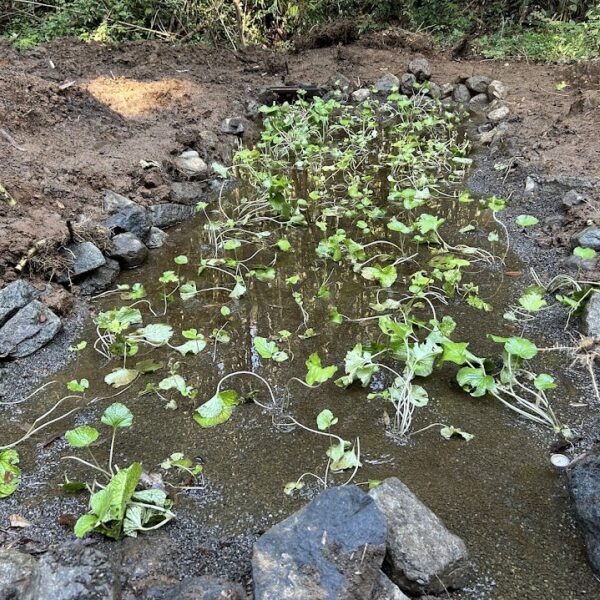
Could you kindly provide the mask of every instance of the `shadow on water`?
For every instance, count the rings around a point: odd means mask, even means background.
[[[327,439],[302,430],[283,432],[273,426],[273,416],[250,401],[236,407],[229,422],[205,430],[192,420],[193,409],[213,395],[220,377],[237,370],[250,370],[269,380],[278,401],[288,401],[288,410],[299,421],[313,428],[318,413],[327,407],[340,419],[334,431],[348,440],[360,439],[362,468],[356,473],[357,484],[397,475],[468,544],[478,572],[478,584],[463,597],[502,598],[593,598],[598,588],[587,566],[581,540],[572,518],[563,479],[548,462],[551,433],[519,419],[492,399],[472,399],[454,384],[456,368],[447,363],[423,382],[431,398],[428,406],[414,411],[413,432],[433,423],[451,424],[475,435],[473,441],[444,440],[434,427],[401,444],[385,433],[383,400],[367,399],[368,392],[382,388],[386,374],[378,372],[369,390],[353,387],[341,390],[330,381],[314,390],[289,381],[293,377],[304,378],[306,357],[317,351],[325,365],[342,365],[346,352],[358,342],[366,343],[378,337],[377,321],[332,323],[329,316],[330,305],[352,320],[369,315],[379,289],[348,269],[316,258],[315,247],[324,236],[315,226],[287,231],[293,252],[278,255],[275,278],[268,283],[249,278],[247,294],[239,300],[229,300],[223,291],[206,292],[184,302],[177,293],[165,316],[154,317],[141,305],[145,323],[169,323],[176,332],[172,344],[183,343],[180,332],[193,327],[207,335],[223,326],[232,338],[228,344],[211,341],[198,356],[178,357],[169,347],[152,350],[151,357],[165,362],[165,369],[152,375],[142,375],[119,397],[134,413],[134,426],[120,436],[114,461],[121,466],[140,460],[148,472],[158,471],[160,463],[173,452],[181,452],[203,463],[207,489],[179,494],[175,510],[208,528],[216,526],[226,535],[236,535],[252,528],[277,522],[304,504],[317,487],[310,483],[295,498],[284,495],[283,486],[308,471],[323,476],[327,463]],[[22,512],[30,505],[69,502],[56,488],[66,470],[72,477],[83,476],[85,469],[56,460],[68,452],[60,435],[74,424],[89,423],[99,426],[99,416],[110,399],[85,407],[76,417],[54,425],[19,447],[24,472],[44,473],[45,486],[32,474],[15,496]],[[486,314],[457,301],[438,308],[440,317],[450,313],[458,324],[455,339],[468,340],[473,353],[487,355],[497,352],[497,346],[485,338],[487,333],[510,335],[501,310],[515,300],[519,281],[503,273],[523,271],[523,266],[510,254],[500,267],[472,267],[470,279],[480,286],[480,294],[497,308]],[[156,313],[162,311],[158,279],[163,271],[176,269],[172,257],[187,254],[190,264],[179,267],[179,277],[196,280],[199,287],[232,286],[232,279],[221,273],[197,274],[195,265],[208,253],[210,242],[201,217],[171,232],[166,248],[152,255],[146,267],[122,274],[119,284],[143,283]],[[91,384],[87,396],[111,393],[103,378],[114,366],[94,351],[95,327],[90,323],[82,337],[89,345],[40,397],[4,411],[0,432],[2,440],[15,438],[15,425],[29,423],[55,402],[69,380],[86,377]],[[447,218],[449,237],[468,242],[470,236],[487,240],[490,215],[476,213],[475,205],[440,202],[436,213]],[[181,397],[174,391],[140,395],[147,383],[162,379],[175,359],[181,363],[179,373],[198,391],[195,399]],[[253,337],[271,335],[286,329],[294,335],[278,344],[291,358],[282,364],[260,358],[252,344]],[[285,278],[300,274],[302,294],[315,337],[300,339],[302,316]],[[268,402],[268,393],[254,378],[231,378],[225,386]],[[563,379],[555,396],[557,412],[569,422],[568,405],[573,388]],[[115,308],[123,302],[115,295],[97,300],[97,311]],[[273,248],[264,250],[256,263],[269,264],[274,256]],[[419,257],[402,266],[404,277],[416,270]],[[330,481],[338,485],[348,479],[348,473],[330,475]],[[383,225],[372,235],[393,239]],[[100,458],[108,453],[107,442],[94,450]],[[232,314],[225,318],[219,311],[226,302]],[[458,231],[470,222],[476,228],[467,234]],[[176,399],[177,409],[165,408],[165,400]],[[317,297],[325,282],[330,297]],[[134,360],[146,358],[144,348]],[[546,363],[545,370],[560,366]],[[238,258],[252,253],[247,248]]]

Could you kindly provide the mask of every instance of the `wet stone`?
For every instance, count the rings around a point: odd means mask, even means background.
[[[40,558],[33,572],[30,585],[22,600],[117,600],[121,598],[119,579],[114,567],[106,554],[93,547],[76,544],[72,544],[46,553]]]
[[[122,233],[113,237],[112,242],[113,248],[110,253],[111,257],[117,260],[122,268],[127,269],[131,269],[141,265],[148,259],[148,249],[141,240],[131,233]]]
[[[56,280],[60,283],[67,283],[72,280],[75,280],[105,264],[106,260],[101,251],[90,241],[70,244],[61,251],[61,255],[70,260],[72,264],[66,272],[59,275]]]
[[[10,549],[0,550],[0,600],[18,600],[22,598],[29,581],[32,572],[36,564],[36,560],[30,555]]]
[[[600,340],[600,293],[596,292],[591,295],[591,296],[585,307],[582,317],[582,323],[583,333],[596,339],[596,340]],[[589,263],[593,261],[585,261]]]
[[[8,320],[0,330],[0,358],[7,358],[11,359],[24,357],[34,353],[52,340],[61,329],[61,321],[48,307],[38,300],[34,300]]]
[[[112,214],[124,209],[134,206],[138,206],[135,202],[126,197],[111,190],[105,190],[103,198],[103,202],[102,206],[105,213]]]
[[[32,284],[24,280],[16,280],[3,288],[0,292],[0,326],[2,325],[19,310],[35,299],[39,298],[41,292],[35,288]]]
[[[378,507],[384,515],[388,526],[387,549],[383,570],[401,589],[413,593],[442,593],[447,589],[461,588],[467,583],[470,571],[466,546],[460,538],[448,531],[439,518],[425,505],[397,478],[388,478],[370,492]]]
[[[571,243],[573,247],[579,246],[600,250],[600,227],[591,226],[582,230],[571,238]]]
[[[589,561],[596,576],[600,576],[600,453],[596,450],[576,463],[568,473],[568,484],[578,521],[583,532],[587,548]],[[600,299],[600,295],[594,294],[596,296]]]
[[[467,79],[465,83],[470,91],[476,94],[486,94],[487,98],[487,91],[491,81],[489,77],[481,75],[475,75]]]
[[[174,182],[171,186],[170,198],[175,203],[193,206],[199,201],[201,200],[205,192],[206,188],[204,184],[199,182]]]
[[[157,249],[162,247],[166,242],[168,238],[168,234],[162,230],[156,227],[152,227],[146,241],[146,246],[150,249]]]
[[[271,600],[283,598],[290,600],[305,600],[309,598],[343,598],[347,600],[362,600],[371,598],[376,586],[385,551],[386,525],[382,515],[370,496],[355,486],[329,488],[302,509],[266,532],[254,545],[252,568],[255,593],[255,600]]]
[[[151,226],[150,220],[146,209],[138,205],[124,208],[112,215],[106,222],[106,226],[110,228],[116,234],[130,232],[142,239],[146,237]]]
[[[200,576],[191,578],[184,580],[182,584],[165,596],[165,600],[246,600],[247,597],[244,589],[238,584],[229,581],[221,577],[207,576]]]
[[[430,79],[432,74],[431,68],[428,60],[422,57],[418,57],[411,60],[408,65],[408,71],[416,77],[416,80],[422,83],[423,82]]]
[[[462,84],[458,84],[454,86],[452,94],[452,99],[456,102],[464,104],[468,103],[471,99],[471,95],[466,85]]]
[[[108,257],[105,264],[92,272],[78,284],[81,293],[85,295],[92,295],[100,293],[109,288],[115,281],[120,271],[119,262]]]
[[[374,86],[377,92],[383,95],[386,95],[390,93],[394,90],[400,88],[400,82],[399,78],[394,75],[390,73],[386,73],[376,82]]]
[[[195,207],[194,207],[173,203],[153,205],[149,210],[152,225],[159,228],[169,227],[192,218],[195,214]]]

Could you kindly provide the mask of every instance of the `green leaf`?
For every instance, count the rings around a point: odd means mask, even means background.
[[[308,385],[320,384],[325,382],[333,376],[337,370],[337,366],[322,367],[321,360],[318,353],[312,353],[305,363],[308,371],[305,377],[305,380]]]
[[[531,215],[520,215],[516,217],[515,222],[518,226],[523,227],[523,228],[535,225],[539,223],[539,220],[535,217]]]
[[[547,305],[547,303],[544,299],[544,289],[537,286],[528,288],[518,300],[519,304],[526,310],[529,312],[537,312]]]
[[[366,279],[370,281],[378,281],[383,288],[388,288],[393,285],[397,278],[397,273],[396,268],[392,265],[384,266],[377,264],[372,267],[364,267],[361,271],[361,275]]]
[[[19,486],[21,479],[21,472],[20,468],[16,466],[19,462],[19,456],[17,451],[13,449],[8,449],[0,452],[0,499],[10,496]]]
[[[577,246],[573,251],[573,255],[583,260],[589,260],[595,258],[596,254],[595,250],[591,248],[581,247]]]
[[[156,361],[152,359],[145,359],[145,360],[137,362],[135,366],[136,370],[142,373],[152,373],[158,371],[164,367],[164,362]]]
[[[517,356],[525,360],[529,360],[536,356],[538,350],[535,344],[529,340],[519,337],[511,337],[506,342],[504,346],[507,353]]]
[[[202,428],[209,428],[224,423],[229,420],[233,412],[233,407],[239,404],[238,394],[233,390],[226,390],[214,395],[212,398],[197,408],[193,418]]]
[[[295,481],[293,482],[289,482],[285,484],[284,489],[284,493],[289,496],[291,496],[292,495],[294,491],[299,490],[303,488],[305,484],[303,482],[299,481]]]
[[[534,385],[538,390],[542,391],[556,388],[557,386],[554,379],[551,375],[545,373],[541,373],[536,377],[534,381]]]
[[[160,277],[159,278],[159,282],[163,284],[172,283],[178,283],[179,279],[175,272],[171,270],[167,270],[169,271],[164,271]]]
[[[441,436],[445,438],[446,440],[450,440],[453,436],[461,437],[468,442],[469,441],[474,438],[474,435],[452,426],[446,426],[441,428],[440,432]]]
[[[105,376],[104,380],[107,384],[111,385],[116,388],[127,386],[135,380],[139,374],[139,371],[132,369],[120,368]]]
[[[78,392],[83,392],[89,388],[89,381],[86,379],[82,379],[79,381],[73,380],[67,383],[67,389],[71,391]]]
[[[198,292],[196,284],[194,280],[190,280],[183,283],[179,289],[180,298],[184,301],[188,300],[196,296]]]
[[[122,428],[131,427],[133,420],[133,416],[130,410],[123,403],[116,402],[109,406],[104,412],[101,418],[102,423],[115,429],[118,428]]]
[[[88,533],[94,530],[96,526],[99,522],[95,514],[87,514],[80,517],[77,521],[74,528],[74,533],[77,538],[82,538]]]
[[[174,258],[174,262],[178,265],[184,265],[188,264],[188,257],[184,255],[179,255]]]
[[[276,244],[279,249],[283,252],[289,252],[291,249],[291,245],[289,241],[285,238],[281,238],[283,239],[278,240]]]
[[[332,412],[328,409],[324,409],[324,410],[320,412],[316,419],[319,430],[324,431],[328,430],[331,426],[336,424],[338,422],[338,418],[334,416]]]
[[[238,299],[240,298],[246,293],[247,289],[241,282],[237,282],[229,295],[230,298],[234,299]]]
[[[74,346],[69,346],[69,348],[68,348],[70,352],[79,352],[83,350],[87,347],[87,341],[83,340],[78,343]]]
[[[467,350],[469,344],[461,342],[453,342],[449,340],[445,340],[441,342],[443,352],[440,358],[439,364],[443,364],[445,362],[451,362],[461,366],[466,363],[470,356],[473,356]]]
[[[72,430],[68,430],[65,434],[65,437],[68,443],[74,448],[84,448],[89,446],[98,439],[99,433],[94,427],[83,425]]]
[[[263,337],[258,336],[253,339],[254,347],[262,358],[275,360],[277,362],[282,362],[288,359],[288,354],[280,350],[275,342],[270,341]]]
[[[483,367],[474,368],[470,367],[462,367],[457,374],[457,380],[460,386],[471,395],[475,397],[483,397],[486,393],[495,391],[496,388],[494,380],[491,375],[487,375]]]
[[[142,339],[152,346],[161,346],[167,344],[173,335],[173,330],[170,325],[162,324],[151,324],[139,329],[135,333],[135,337]]]
[[[357,343],[353,349],[347,352],[345,359],[345,368],[346,376],[342,377],[335,381],[336,385],[342,387],[346,387],[354,381],[358,379],[365,388],[370,382],[372,377],[379,369],[378,365],[372,362],[372,354],[363,349],[362,343]]]
[[[174,347],[182,356],[186,356],[187,354],[191,354],[195,355],[202,351],[207,345],[206,341],[203,337],[202,339],[198,339],[190,340],[180,345]]]
[[[233,250],[239,248],[241,245],[241,241],[236,239],[230,239],[226,241],[222,245],[224,250]]]
[[[182,396],[188,396],[188,391],[186,383],[183,377],[177,374],[172,374],[172,375],[161,380],[158,385],[159,389],[166,391],[173,389],[177,390]]]

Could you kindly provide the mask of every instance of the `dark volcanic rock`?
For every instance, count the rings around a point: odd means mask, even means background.
[[[150,219],[145,208],[136,204],[135,206],[124,208],[111,216],[106,222],[106,226],[110,228],[116,234],[128,232],[132,233],[141,239],[145,238],[150,230],[151,224]]]
[[[135,202],[126,197],[111,190],[105,190],[104,192],[102,208],[105,213],[112,214],[129,207],[138,206]]]
[[[385,73],[375,84],[375,88],[377,92],[383,95],[386,95],[390,93],[395,89],[399,89],[400,83],[399,78],[394,75],[390,73]]]
[[[410,600],[384,573],[380,571],[377,583],[372,596],[372,600]]]
[[[149,211],[151,220],[153,226],[161,228],[169,227],[176,224],[191,218],[195,215],[195,207],[172,203],[167,203],[165,204],[160,204],[150,207]]]
[[[400,90],[402,94],[409,95],[413,95],[416,91],[414,87],[417,82],[416,76],[410,73],[406,73],[401,76],[400,83]]]
[[[429,63],[426,59],[422,57],[418,57],[411,60],[408,66],[408,71],[416,77],[417,81],[422,82],[430,79],[432,74],[431,68]]]
[[[205,193],[206,188],[204,184],[200,182],[174,182],[171,186],[171,191],[170,196],[172,201],[179,204],[183,204],[193,206],[195,206],[198,201],[200,201]]]
[[[10,549],[0,550],[0,600],[19,600],[23,598],[23,594],[28,584],[32,572],[36,564],[36,560],[30,555]]]
[[[270,529],[255,543],[252,562],[255,593],[255,600],[305,600],[314,598],[356,600],[370,599],[376,586],[385,551],[386,525],[382,515],[371,498],[356,486],[329,488],[299,511]]]
[[[237,136],[242,136],[245,130],[243,119],[238,117],[224,119],[221,124],[221,131],[224,133]]]
[[[480,75],[479,76],[475,75],[467,79],[465,83],[469,90],[476,94],[480,94],[485,93],[487,98],[487,93],[488,87],[492,80],[488,77]]]
[[[454,86],[452,94],[452,99],[456,102],[464,104],[468,103],[471,99],[471,95],[466,85],[462,84],[458,84]]]
[[[592,337],[600,341],[600,293],[594,291],[591,295],[585,307],[582,317],[582,326],[584,334]],[[590,263],[593,261],[586,261]]]
[[[111,252],[111,257],[117,260],[121,266],[126,269],[131,269],[141,265],[148,259],[148,249],[133,233],[123,233],[115,236],[112,240],[113,248]]]
[[[184,580],[182,584],[166,595],[165,600],[246,600],[247,596],[243,588],[238,584],[229,581],[223,578],[210,576],[201,576]]]
[[[30,585],[23,600],[117,600],[121,598],[119,579],[108,557],[101,551],[92,547],[76,544],[72,544],[46,553],[38,562],[32,574]]]
[[[573,189],[567,192],[563,197],[562,202],[563,206],[568,207],[575,206],[581,204],[586,201],[586,197],[577,191]]]
[[[75,280],[105,264],[106,260],[101,251],[91,242],[87,241],[83,242],[70,244],[60,251],[62,255],[72,261],[72,266],[64,273],[60,274],[57,278],[58,283],[66,283],[71,280]]]
[[[583,458],[575,464],[568,474],[568,483],[576,514],[585,538],[590,563],[595,574],[600,577],[600,452],[596,451]]]
[[[578,246],[590,248],[597,250],[600,250],[600,227],[593,226],[589,226],[572,237],[571,242],[574,247]]]
[[[41,292],[28,282],[24,280],[16,280],[3,288],[0,292],[0,326],[2,325],[19,310],[35,299],[39,298]]]
[[[38,300],[35,300],[20,310],[11,318],[6,323],[0,330],[0,358],[20,358],[30,355],[45,345],[53,339],[61,328],[61,321],[48,307]]]
[[[120,273],[120,266],[117,260],[107,258],[105,264],[92,272],[78,284],[82,294],[87,295],[93,295],[104,291],[112,285]]]
[[[448,531],[439,518],[426,506],[397,478],[388,478],[370,492],[378,507],[384,514],[388,526],[387,551],[383,569],[390,579],[404,590],[414,593],[441,593],[448,589],[462,588],[467,582],[470,571],[466,546],[460,538]]]
[[[161,248],[165,244],[169,234],[158,228],[153,226],[150,231],[147,239],[146,244],[149,249],[154,249]]]

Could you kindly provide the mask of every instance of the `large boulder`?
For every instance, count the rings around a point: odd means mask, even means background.
[[[138,237],[131,233],[122,233],[113,237],[112,242],[113,247],[110,254],[112,258],[116,259],[122,268],[127,269],[131,269],[141,265],[148,259],[148,249],[141,241]]]
[[[26,589],[32,572],[36,564],[36,560],[30,555],[10,549],[2,549],[0,552],[0,600],[21,600]]]
[[[452,100],[458,103],[465,104],[469,102],[471,98],[471,95],[466,85],[460,83],[455,85],[452,93]]]
[[[428,60],[423,57],[418,57],[411,60],[408,65],[408,71],[415,76],[418,82],[423,82],[430,79],[432,74],[431,68]]]
[[[108,556],[98,549],[80,544],[70,544],[47,553],[42,556],[33,572],[28,589],[22,600],[117,600],[121,598],[119,577]]]
[[[600,452],[596,451],[577,461],[568,474],[568,483],[576,514],[581,528],[584,534],[590,563],[595,574],[600,578]]]
[[[35,299],[10,318],[0,330],[0,358],[20,358],[30,355],[41,348],[53,339],[61,328],[61,321],[46,305]]]
[[[0,292],[0,326],[2,325],[19,310],[35,299],[39,298],[41,292],[35,288],[32,284],[24,280],[16,280],[4,287]]]
[[[266,532],[254,545],[252,568],[255,593],[255,600],[287,600],[330,599],[361,600],[370,599],[376,587],[385,552],[386,528],[383,516],[370,496],[355,486],[329,488],[299,511]]]
[[[595,340],[600,341],[600,293],[594,291],[591,295],[586,305],[582,315],[582,327],[583,333],[587,336],[593,337]]]
[[[469,90],[474,93],[479,94],[485,93],[487,98],[487,91],[489,86],[491,82],[491,78],[481,75],[475,75],[468,78],[465,83]]]
[[[574,247],[578,246],[590,248],[596,250],[600,250],[600,227],[595,226],[591,226],[587,227],[575,235],[571,239],[571,243]]]
[[[70,261],[71,265],[66,272],[60,274],[57,278],[58,283],[67,283],[70,281],[74,281],[105,264],[106,260],[99,248],[89,241],[75,243],[71,243],[61,250],[61,255]]]
[[[128,232],[132,233],[141,239],[145,239],[150,229],[151,225],[150,219],[145,208],[138,205],[134,205],[120,210],[112,215],[106,222],[106,226],[112,230],[116,234]]]
[[[169,227],[192,218],[196,214],[195,207],[172,203],[153,205],[149,210],[152,225],[159,228]]]
[[[487,89],[487,93],[490,100],[491,101],[498,99],[499,100],[504,100],[508,94],[508,90],[507,86],[498,80],[492,80],[489,84]]]
[[[81,293],[85,295],[92,295],[100,293],[109,288],[116,280],[120,272],[120,266],[117,260],[107,258],[105,264],[92,272],[78,284]]]
[[[441,593],[449,589],[461,588],[467,583],[470,571],[466,546],[460,538],[448,531],[439,518],[412,493],[409,488],[396,478],[389,478],[369,492],[386,519],[388,531],[387,542],[387,551],[383,570],[400,588],[411,593]]]
[[[238,584],[229,581],[221,577],[206,576],[194,577],[185,580],[175,589],[166,595],[165,600],[246,600],[247,596],[243,588]]]

